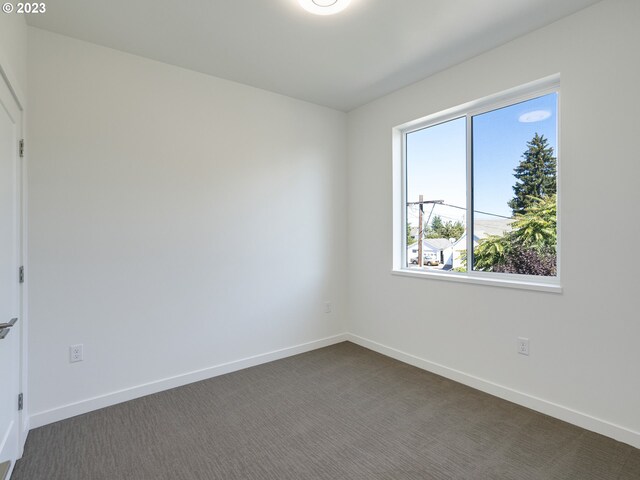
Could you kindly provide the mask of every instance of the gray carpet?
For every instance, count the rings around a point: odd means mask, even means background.
[[[341,344],[156,394],[39,428],[29,434],[23,459],[17,463],[12,480],[99,480],[314,479],[523,479],[640,480],[640,450],[480,392],[348,343]]]

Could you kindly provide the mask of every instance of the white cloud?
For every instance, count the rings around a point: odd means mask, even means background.
[[[519,122],[526,123],[531,123],[541,121],[546,119],[551,116],[551,112],[548,110],[536,110],[534,111],[527,112],[519,116]]]

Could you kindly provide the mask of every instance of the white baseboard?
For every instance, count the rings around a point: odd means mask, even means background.
[[[640,433],[567,407],[492,382],[404,352],[350,333],[344,333],[314,341],[245,358],[140,385],[76,402],[31,415],[25,423],[26,428],[35,428],[147,395],[243,369],[306,352],[345,341],[349,341],[379,353],[509,401],[625,443],[640,449]]]
[[[229,373],[254,366],[343,342],[347,340],[347,334],[344,333],[297,345],[229,362],[132,387],[64,405],[45,411],[35,413],[29,417],[29,428],[35,428],[103,408],[151,394]]]
[[[347,340],[384,355],[450,379],[460,383],[531,409],[625,443],[640,449],[640,433],[572,409],[492,382],[418,357],[384,345],[353,334],[347,334]]]

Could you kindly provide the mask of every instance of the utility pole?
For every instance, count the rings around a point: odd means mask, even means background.
[[[418,237],[418,266],[423,268],[423,243],[424,233],[423,224],[424,204],[433,204],[432,211],[436,204],[443,204],[445,200],[424,200],[423,195],[419,195],[419,202],[407,202],[407,205],[419,205],[419,214]],[[430,213],[429,218],[432,217]]]

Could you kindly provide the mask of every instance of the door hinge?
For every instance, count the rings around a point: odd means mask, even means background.
[[[19,283],[24,283],[24,266],[20,266],[19,269]]]
[[[23,393],[20,393],[18,396],[18,410],[21,411],[23,410]]]
[[[21,139],[19,142],[19,157],[22,158],[24,157],[24,139]]]

